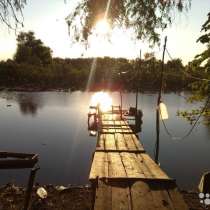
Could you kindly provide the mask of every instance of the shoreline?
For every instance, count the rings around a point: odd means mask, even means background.
[[[90,185],[83,185],[73,186],[69,185],[68,187],[61,186],[47,185],[42,185],[36,184],[33,189],[32,194],[30,205],[30,210],[72,210],[91,210],[93,202],[93,197],[94,193]],[[14,185],[14,184],[9,183],[3,186],[0,186],[0,209],[7,210],[20,210],[23,206],[24,202],[24,198],[25,188]],[[190,210],[201,210],[205,209],[204,207],[200,202],[198,195],[198,192],[192,191],[181,190],[181,194],[183,195],[185,201],[189,207]],[[41,199],[36,192],[39,187],[43,187],[47,192],[47,198]],[[209,208],[206,209],[210,209],[210,205]]]
[[[93,89],[87,90],[83,89],[65,88],[56,87],[52,88],[46,87],[25,87],[19,86],[21,87],[0,87],[0,92],[2,91],[6,91],[10,92],[14,91],[15,92],[72,92],[76,91],[87,92],[94,92],[103,91],[114,92],[118,92],[121,90],[115,89]],[[191,92],[190,90],[184,89],[173,89],[171,90],[166,90],[163,92],[168,93],[174,93],[187,92]],[[153,93],[157,93],[158,91],[159,90],[151,89],[142,89],[144,90],[139,90],[139,93],[147,93],[145,92]],[[128,90],[124,89],[123,92],[126,93],[134,93],[137,91],[133,90]]]

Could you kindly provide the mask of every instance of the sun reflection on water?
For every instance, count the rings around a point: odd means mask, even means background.
[[[94,93],[91,98],[90,105],[93,106],[99,106],[101,111],[104,112],[109,111],[107,110],[111,110],[112,104],[112,99],[108,93],[102,91],[100,92]]]

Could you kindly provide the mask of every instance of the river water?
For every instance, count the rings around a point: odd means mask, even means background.
[[[76,91],[74,92],[0,92],[0,150],[4,151],[34,153],[38,153],[40,158],[39,164],[41,168],[37,175],[36,182],[43,184],[60,184],[64,185],[71,184],[75,185],[88,183],[88,176],[91,164],[92,155],[94,151],[96,143],[96,138],[89,136],[87,129],[87,117],[89,102],[93,93],[87,93]],[[189,137],[183,140],[177,140],[169,138],[161,123],[159,160],[162,169],[171,177],[177,180],[178,185],[182,188],[187,189],[195,189],[203,172],[210,171],[210,128],[200,123],[193,131]],[[176,115],[178,110],[188,110],[202,106],[201,103],[188,104],[185,98],[190,95],[187,93],[168,93],[163,95],[163,100],[167,105],[169,114],[169,118],[166,122],[168,128],[174,136],[184,136],[191,127],[190,123]],[[144,111],[142,131],[139,135],[144,147],[151,157],[154,158],[155,141],[156,137],[155,130],[155,113],[157,94],[153,93],[143,93],[139,95],[139,107]],[[29,172],[29,170],[0,170],[0,184],[5,184],[8,182],[14,182],[17,184],[26,184]],[[135,105],[135,93],[123,93],[123,107],[127,108]],[[114,105],[119,105],[119,93],[115,92],[111,94]]]

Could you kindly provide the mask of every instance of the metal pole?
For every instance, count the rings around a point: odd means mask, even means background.
[[[155,162],[158,163],[159,157],[159,144],[160,138],[159,140],[160,132],[160,120],[159,105],[161,101],[162,90],[163,86],[163,78],[164,66],[164,62],[166,46],[167,40],[167,35],[165,38],[164,48],[163,49],[162,62],[161,75],[161,79],[159,91],[158,96],[157,102],[156,115],[156,149],[155,158]]]
[[[29,207],[31,196],[32,191],[34,183],[36,173],[40,168],[38,167],[34,167],[36,168],[31,169],[30,176],[28,182],[27,189],[25,197],[24,208],[24,210],[28,210],[29,208]]]

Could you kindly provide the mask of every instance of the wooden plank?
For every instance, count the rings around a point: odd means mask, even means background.
[[[128,134],[124,134],[124,136],[127,146],[129,150],[137,150],[138,149],[134,142],[132,138],[132,135]]]
[[[178,189],[175,183],[173,184],[172,184],[168,190],[168,193],[174,205],[175,209],[176,210],[189,210],[189,208],[185,202],[182,195],[181,194]]]
[[[97,177],[102,178],[100,177],[115,178],[128,178],[151,179],[164,179],[169,180],[169,177],[163,172],[159,166],[155,164],[152,160],[149,160],[149,165],[148,162],[149,156],[146,154],[142,154],[144,153],[139,154],[124,152],[118,153],[120,152],[107,152],[109,153],[101,152],[95,152],[95,153],[91,169],[90,178],[91,179],[96,179]],[[141,157],[144,156],[144,158]]]
[[[103,181],[99,180],[98,183],[98,187],[96,189],[96,193],[94,206],[94,210],[106,210],[110,209],[111,210],[112,208],[112,193],[111,186],[105,184]]]
[[[138,150],[143,150],[144,152],[144,150],[143,146],[139,140],[134,133],[132,136],[132,139],[133,141],[136,146],[136,148],[140,149]]]
[[[112,186],[112,210],[131,210],[131,204],[129,188],[128,187],[124,187]]]
[[[14,160],[16,159],[6,160],[0,160],[0,169],[14,169],[33,168],[36,163],[38,162],[38,158],[36,159],[18,159]]]
[[[139,162],[139,166],[143,172],[145,176],[145,178],[150,179],[155,179],[155,177],[148,166],[148,165],[145,164],[143,159],[142,159],[141,155],[136,155],[137,158]]]
[[[115,136],[117,146],[118,150],[128,150],[127,146],[125,142],[125,140],[122,134],[116,133]]]
[[[151,192],[153,200],[153,202],[155,209],[162,210],[175,210],[173,205],[169,197],[164,191],[166,192],[167,186],[166,187],[165,183],[159,182],[154,182],[156,183],[152,183],[150,187],[151,187]]]
[[[92,179],[96,179],[97,177],[101,178],[102,177],[108,177],[108,167],[107,154],[104,152],[95,152],[92,164],[90,173],[89,177],[90,181]]]
[[[123,166],[121,158],[119,153],[110,152],[106,155],[108,155],[108,166],[109,178],[125,178],[127,177],[124,166]]]
[[[189,210],[189,209],[182,196],[180,192],[179,193],[176,184],[172,181],[168,182],[153,182],[150,187],[151,187],[152,191],[153,198],[156,208],[162,210]]]
[[[169,177],[165,174],[167,173],[163,172],[161,168],[152,160],[148,154],[143,153],[141,154],[137,154],[138,157],[142,164],[144,164],[149,170],[152,174],[154,178],[161,179],[169,179]]]
[[[151,191],[149,186],[146,182],[142,181],[136,181],[131,187],[131,195],[132,205],[133,209],[131,210],[155,210],[153,203],[153,200],[151,195]]]
[[[136,154],[145,153],[145,151],[133,150],[121,150],[119,149],[115,150],[117,149],[111,150],[106,150],[102,149],[102,150],[99,148],[98,147],[96,151],[99,152],[114,152],[119,153],[123,152],[132,153]]]
[[[112,132],[105,130],[106,131],[103,130],[99,133],[104,134],[113,134],[117,133],[124,134],[133,134],[133,132],[125,131],[118,130],[114,131],[110,131]]]
[[[106,134],[105,137],[105,149],[108,150],[116,150],[116,146],[115,141],[114,134]]]
[[[128,178],[146,178],[143,172],[139,166],[139,163],[137,158],[136,155],[132,153],[123,152],[121,153],[120,153],[126,173]]]

